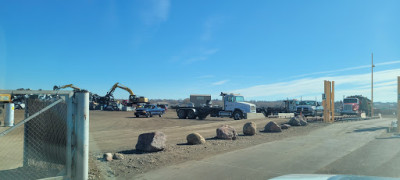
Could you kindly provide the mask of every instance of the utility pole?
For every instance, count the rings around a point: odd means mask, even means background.
[[[373,53],[371,53],[371,117],[375,116],[374,115],[374,106],[373,102],[374,104],[373,97],[373,68],[375,67],[373,61]]]
[[[400,130],[400,76],[398,76],[398,87],[397,100],[398,98],[397,104],[398,102],[397,107],[397,131],[399,134]]]

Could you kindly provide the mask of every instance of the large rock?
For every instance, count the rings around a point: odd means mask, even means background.
[[[228,139],[235,140],[237,138],[237,134],[238,135],[236,130],[232,127],[227,125],[224,125],[216,129],[217,137],[219,139]]]
[[[264,128],[264,132],[280,132],[282,131],[280,126],[276,123],[272,121],[269,122],[269,124],[268,122]]]
[[[203,144],[206,142],[204,138],[198,133],[192,133],[188,135],[187,134],[186,140],[187,138],[187,143],[192,145]]]
[[[303,120],[304,122],[305,118],[305,117],[301,115],[296,115],[298,116],[293,117],[289,120],[288,124],[292,126],[301,126],[300,120]]]
[[[249,123],[245,123],[243,127],[243,134],[246,135],[255,135],[256,131],[257,128],[255,123],[253,122],[247,122]]]
[[[300,120],[300,125],[302,126],[306,126],[308,124],[306,120]]]
[[[123,154],[119,153],[114,153],[113,158],[114,159],[119,160],[123,160],[124,158]]]
[[[289,129],[291,126],[288,124],[283,124],[279,127],[281,127],[281,129]]]
[[[151,152],[162,151],[167,146],[165,145],[166,139],[166,135],[162,132],[157,131],[155,132],[141,134],[139,135],[137,144],[136,145],[136,150],[138,150],[146,152]]]
[[[113,160],[113,156],[112,153],[105,153],[103,156],[104,160],[107,161],[112,161]]]

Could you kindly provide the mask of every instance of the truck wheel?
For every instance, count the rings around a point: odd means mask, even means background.
[[[149,116],[152,117],[154,116],[150,113],[152,112],[149,112]]]
[[[138,117],[139,119],[139,115],[135,115],[137,119]]]
[[[178,110],[177,114],[179,119],[186,119],[187,115],[185,110]]]
[[[199,121],[200,120],[203,120],[207,117],[203,116],[198,116]]]
[[[159,117],[162,117],[163,113],[161,113],[160,112]]]
[[[234,120],[238,120],[242,119],[242,112],[240,111],[234,111],[233,116]]]
[[[192,110],[189,111],[187,117],[188,115],[188,119],[196,119],[196,115],[194,111]]]

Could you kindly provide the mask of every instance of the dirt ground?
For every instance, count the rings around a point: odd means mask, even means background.
[[[326,126],[326,124],[317,122],[311,123],[307,126],[299,127],[293,127],[280,133],[266,133],[260,132],[269,121],[274,121],[279,124],[287,122],[287,119],[268,118],[251,120],[243,120],[237,121],[227,118],[209,118],[202,120],[178,119],[174,110],[169,110],[163,117],[141,118],[137,118],[133,117],[133,112],[122,112],[90,111],[90,171],[89,175],[90,179],[106,179],[115,178],[122,179],[131,178],[139,174],[162,167],[187,161],[201,159],[218,154],[248,147],[267,142],[279,140],[285,138],[304,135],[317,128]],[[138,136],[142,133],[157,131],[163,131],[167,136],[167,147],[164,151],[153,153],[143,153],[135,151],[135,146]],[[225,124],[235,127],[240,136],[235,140],[223,140],[213,139],[216,135],[216,129]],[[186,136],[193,132],[199,133],[208,141],[203,145],[186,145]],[[246,136],[242,135],[242,128],[245,123],[251,121],[255,122],[259,131],[255,136]],[[118,152],[124,155],[124,160],[114,160],[110,162],[104,161],[102,157],[104,153],[115,153]]]
[[[112,178],[123,179],[130,179],[142,173],[163,167],[188,161],[198,160],[215,155],[264,143],[290,137],[306,135],[313,130],[328,125],[323,123],[315,122],[303,127],[293,127],[280,133],[266,133],[260,132],[269,121],[274,121],[280,124],[287,122],[288,119],[267,118],[235,121],[229,118],[212,118],[208,117],[204,120],[178,119],[175,110],[169,110],[163,117],[141,118],[135,118],[133,112],[90,111],[90,166],[89,179],[108,179]],[[0,163],[8,166],[0,167],[1,170],[19,167],[22,165],[23,125],[15,131],[8,135],[8,139],[2,138],[3,144],[14,147],[12,148],[3,148],[6,152],[0,153],[0,158],[7,161],[7,163]],[[165,133],[167,137],[167,147],[163,152],[149,153],[142,153],[135,151],[138,136],[142,133],[154,131],[161,131]],[[213,139],[216,135],[216,129],[225,124],[235,127],[240,136],[235,140],[223,140]],[[207,140],[206,144],[200,145],[186,145],[186,136],[194,132],[200,133]],[[242,128],[245,123],[252,121],[257,124],[258,132],[255,136],[242,136]],[[117,152],[121,153],[126,157],[122,160],[114,160],[110,162],[104,161],[102,157],[104,153],[115,153]],[[23,110],[19,110],[15,112],[15,122],[17,123],[23,119]],[[0,127],[1,132],[8,127]]]

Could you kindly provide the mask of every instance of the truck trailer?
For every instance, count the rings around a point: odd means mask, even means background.
[[[256,114],[256,105],[250,103],[244,102],[244,97],[238,94],[234,94],[230,93],[231,94],[221,92],[220,96],[222,96],[223,106],[221,107],[213,107],[211,100],[211,95],[191,95],[190,98],[191,104],[184,107],[177,107],[177,116],[181,119],[204,119],[209,115],[212,117],[228,117],[237,120],[243,119],[247,119],[248,115],[253,113]]]

